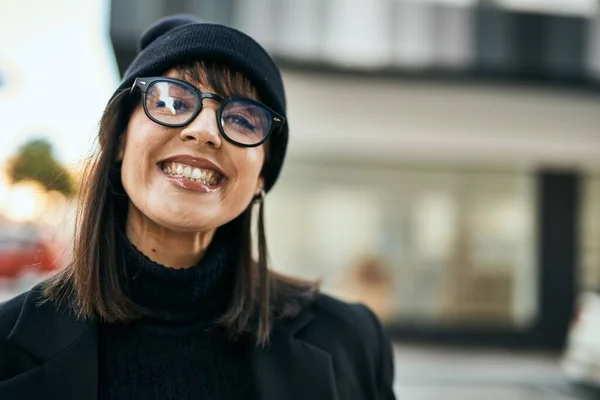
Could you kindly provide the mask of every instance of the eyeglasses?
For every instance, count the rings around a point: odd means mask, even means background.
[[[285,118],[262,103],[247,98],[234,96],[225,98],[213,93],[199,91],[196,87],[185,81],[173,78],[163,77],[152,77],[148,78],[136,78],[131,91],[138,87],[142,94],[142,102],[144,110],[149,119],[161,125],[168,127],[182,127],[188,124],[197,117],[203,107],[202,100],[207,99],[217,100],[219,104],[216,115],[219,128],[225,139],[239,146],[246,147],[253,147],[258,146],[265,142],[271,133],[280,129],[285,123]]]

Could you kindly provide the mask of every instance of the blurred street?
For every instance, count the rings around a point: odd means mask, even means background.
[[[569,383],[562,374],[559,363],[559,355],[547,353],[506,351],[495,349],[491,350],[471,348],[429,347],[396,344],[396,379],[395,386],[398,399],[403,400],[541,400],[590,400],[600,398],[600,392],[595,392]]]

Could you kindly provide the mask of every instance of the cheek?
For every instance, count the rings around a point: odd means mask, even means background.
[[[160,149],[163,143],[165,135],[160,132],[153,131],[144,120],[140,120],[138,113],[134,113],[132,117],[123,141],[123,155],[121,177],[126,190],[130,196],[135,195],[136,191],[148,186],[151,173],[155,165],[153,164],[155,149]]]
[[[263,167],[264,159],[264,151],[262,147],[257,148],[241,148],[242,152],[236,157],[234,163],[239,184],[245,188],[245,190],[251,191],[253,196]]]

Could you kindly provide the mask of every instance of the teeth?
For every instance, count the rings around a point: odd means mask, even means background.
[[[210,185],[214,185],[218,183],[221,177],[219,173],[215,171],[202,169],[198,168],[194,168],[188,165],[177,163],[168,163],[163,165],[163,171],[168,174],[174,176],[180,176],[190,180],[198,181]]]

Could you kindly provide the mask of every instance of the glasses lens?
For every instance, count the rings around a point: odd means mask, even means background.
[[[223,108],[221,118],[221,123],[224,133],[232,140],[241,144],[252,145],[259,143],[266,137],[270,129],[271,119],[269,112],[263,107],[250,101],[238,100],[234,100],[228,102]]]
[[[178,83],[162,81],[154,82],[147,90],[146,97],[146,107],[150,115],[158,121],[168,124],[184,124],[191,118],[198,105],[198,99],[192,90]]]

